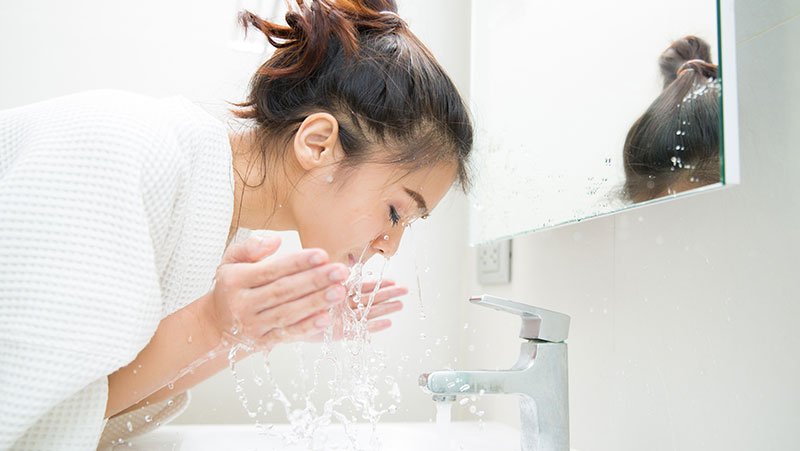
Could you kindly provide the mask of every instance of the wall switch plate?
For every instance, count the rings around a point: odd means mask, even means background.
[[[501,240],[479,245],[477,247],[477,270],[478,280],[482,285],[505,284],[510,282],[511,258],[511,240]]]

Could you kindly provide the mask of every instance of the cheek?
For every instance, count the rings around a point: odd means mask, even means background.
[[[352,252],[367,245],[386,228],[381,216],[377,215],[374,208],[367,212],[360,203],[345,201],[346,196],[340,195],[333,197],[317,197],[313,200],[309,199],[297,213],[298,224],[303,241],[304,247],[319,247],[324,249],[336,259],[339,254]]]

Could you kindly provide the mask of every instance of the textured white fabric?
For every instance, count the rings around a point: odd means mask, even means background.
[[[0,112],[0,449],[95,450],[105,424],[103,417],[107,396],[107,375],[130,362],[148,342],[162,318],[207,293],[225,246],[233,207],[233,181],[230,146],[224,125],[183,98],[156,99],[124,92],[103,90],[81,93]],[[185,405],[185,396],[168,406]]]

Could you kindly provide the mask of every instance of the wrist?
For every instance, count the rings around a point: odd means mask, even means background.
[[[215,308],[213,296],[210,291],[196,301],[197,315],[203,333],[201,338],[209,350],[212,350],[223,344],[223,335],[218,316]]]

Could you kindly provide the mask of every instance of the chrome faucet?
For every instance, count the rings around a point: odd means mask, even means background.
[[[521,451],[569,451],[568,385],[567,374],[567,338],[570,319],[568,315],[486,295],[470,298],[472,303],[519,315],[522,320],[520,337],[525,340],[521,345],[519,359],[508,371],[463,371],[455,370],[434,372],[421,375],[419,382],[422,389],[433,395],[434,401],[453,400],[456,396],[478,394],[520,394],[521,420]]]

